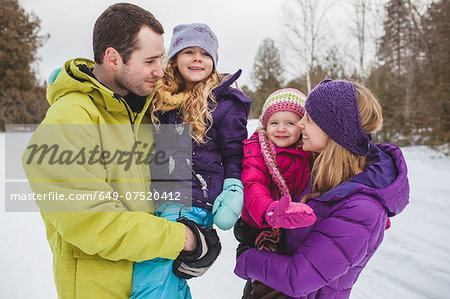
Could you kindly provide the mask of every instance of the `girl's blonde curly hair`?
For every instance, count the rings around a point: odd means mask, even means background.
[[[186,93],[186,98],[181,105],[180,110],[182,118],[184,123],[190,125],[190,136],[198,143],[206,143],[206,134],[213,124],[212,113],[216,107],[216,101],[212,91],[219,85],[222,80],[221,75],[214,69],[208,77],[201,81],[196,83],[192,89],[187,89],[187,86],[176,65],[176,56],[169,61],[164,69],[164,77],[161,79],[162,83],[157,89],[156,95],[151,105],[151,111],[150,113],[153,124],[158,126],[160,122],[158,118],[158,112],[162,111],[167,95],[175,95],[183,92]]]

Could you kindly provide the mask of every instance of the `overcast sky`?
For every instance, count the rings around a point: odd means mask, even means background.
[[[222,1],[200,0],[135,0],[130,2],[136,4],[152,12],[162,24],[165,30],[165,47],[168,48],[173,27],[179,24],[199,22],[208,24],[219,38],[219,56],[218,71],[232,73],[240,68],[244,71],[239,81],[240,85],[250,84],[250,75],[257,49],[264,38],[269,37],[277,40],[282,32],[282,18],[281,6],[285,0],[232,0]],[[52,70],[60,66],[67,60],[78,57],[93,58],[92,45],[92,29],[96,19],[110,4],[126,1],[94,0],[18,0],[27,12],[34,12],[41,20],[41,34],[50,34],[50,38],[39,51],[38,73],[41,79],[45,80]]]

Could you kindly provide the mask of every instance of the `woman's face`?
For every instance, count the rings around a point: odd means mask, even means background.
[[[208,52],[199,47],[189,47],[182,50],[177,54],[176,59],[176,65],[187,86],[192,87],[196,83],[201,81],[205,79],[212,73],[213,67],[213,61]]]
[[[296,143],[299,139],[301,134],[301,130],[296,124],[301,119],[297,114],[290,111],[280,111],[271,115],[267,123],[267,129],[266,127],[267,137],[278,147],[283,148],[288,147]]]
[[[328,135],[324,132],[322,130],[317,124],[313,122],[309,115],[305,112],[304,117],[296,124],[302,131],[302,136],[303,144],[302,146],[303,150],[308,151],[320,153],[324,150],[327,144],[329,139]]]

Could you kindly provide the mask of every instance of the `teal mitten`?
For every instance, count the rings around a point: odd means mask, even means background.
[[[217,226],[223,230],[228,230],[232,228],[238,219],[243,207],[244,202],[243,185],[241,181],[237,179],[233,178],[224,179],[223,190],[215,200],[213,207],[212,212],[214,216],[214,222]]]

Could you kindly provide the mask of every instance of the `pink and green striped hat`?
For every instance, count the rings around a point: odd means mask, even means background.
[[[262,125],[265,126],[267,123],[271,115],[277,112],[284,111],[290,111],[297,114],[302,118],[304,114],[305,109],[304,108],[306,97],[303,93],[296,89],[292,88],[284,88],[276,91],[269,95],[263,106],[260,120]]]

